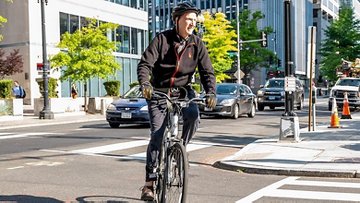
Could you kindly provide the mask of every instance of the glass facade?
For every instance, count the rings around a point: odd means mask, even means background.
[[[177,0],[161,0],[163,1],[155,0],[149,0],[149,26],[152,38],[154,38],[157,33],[173,27],[173,23],[171,17],[172,10],[176,5],[183,1]],[[226,14],[228,20],[236,19],[236,0],[192,0],[191,2],[203,11],[207,11],[211,13],[222,12]],[[239,0],[240,9],[244,9],[248,8],[248,0]]]
[[[106,35],[110,41],[115,41],[117,46],[115,55],[116,59],[122,68],[116,72],[114,76],[109,76],[109,80],[115,79],[121,81],[121,88],[120,93],[122,94],[129,89],[129,84],[137,81],[137,76],[136,71],[140,56],[145,48],[147,41],[146,37],[148,32],[145,30],[120,25],[117,29],[111,31]],[[59,18],[60,32],[60,36],[67,32],[72,33],[81,27],[86,26],[86,18],[84,17],[64,13],[60,13]],[[88,94],[90,97],[105,96],[106,92],[103,86],[103,82],[106,81],[99,78],[93,78],[88,81]],[[61,97],[70,97],[71,81],[67,80],[68,81],[62,81],[61,88]],[[78,96],[84,96],[84,88],[82,84],[76,83],[78,90]],[[122,57],[117,55],[130,54],[129,57]],[[126,1],[120,1],[124,3]]]
[[[106,1],[122,5],[138,9],[142,10],[147,11],[147,0],[104,0]]]

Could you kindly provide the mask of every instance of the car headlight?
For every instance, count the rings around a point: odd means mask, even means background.
[[[281,91],[280,93],[282,97],[283,96],[285,95],[285,91]]]
[[[230,106],[234,103],[234,99],[224,99],[224,100],[220,102],[220,105],[229,106]]]
[[[116,110],[116,106],[114,104],[110,104],[107,108],[107,110],[114,110],[115,111]]]
[[[146,105],[144,106],[139,110],[142,111],[148,111],[148,105]]]
[[[257,96],[263,96],[264,95],[264,91],[262,90],[258,90],[257,92]]]

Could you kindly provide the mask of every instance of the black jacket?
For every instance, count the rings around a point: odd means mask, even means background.
[[[184,86],[190,83],[196,67],[198,67],[200,78],[206,93],[215,93],[215,85],[216,81],[213,68],[205,45],[199,37],[195,35],[191,35],[187,41],[185,48],[178,54],[176,50],[180,44],[180,40],[174,29],[162,32],[155,37],[143,54],[138,66],[137,70],[139,83],[142,84],[149,81],[154,88],[162,88],[179,87]]]

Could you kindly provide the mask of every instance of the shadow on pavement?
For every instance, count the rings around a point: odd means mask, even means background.
[[[25,203],[61,203],[64,202],[57,199],[48,197],[39,197],[28,195],[0,195],[0,202],[8,202]]]
[[[97,195],[93,195],[91,196],[84,196],[76,198],[76,201],[80,203],[95,202],[113,203],[127,203],[136,201],[143,202],[140,199],[131,197],[119,196],[115,196]]]

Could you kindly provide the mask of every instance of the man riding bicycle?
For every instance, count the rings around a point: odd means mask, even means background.
[[[164,120],[166,117],[166,99],[152,98],[153,90],[161,91],[170,94],[171,88],[182,88],[186,89],[188,99],[195,98],[195,93],[191,86],[191,80],[197,66],[200,79],[206,93],[206,106],[209,108],[214,108],[216,104],[215,85],[216,81],[213,68],[206,47],[200,38],[192,33],[196,26],[197,18],[201,11],[188,2],[179,3],[173,10],[172,17],[175,26],[173,29],[164,31],[158,34],[151,42],[143,54],[138,66],[137,73],[143,96],[147,99],[150,119],[151,137],[147,149],[145,186],[142,188],[141,200],[152,201],[154,198],[154,191],[153,184],[156,179],[156,168],[163,135],[165,129]],[[187,144],[195,133],[199,123],[199,111],[196,103],[190,103],[190,105],[182,110],[183,122],[182,138]]]

